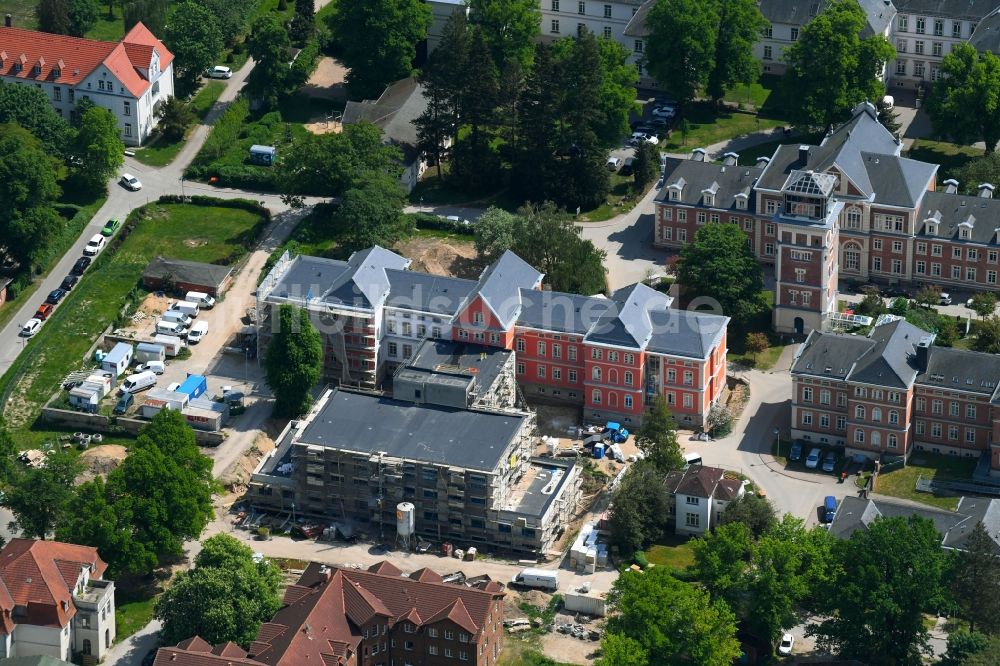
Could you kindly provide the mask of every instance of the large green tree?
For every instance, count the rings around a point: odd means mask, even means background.
[[[586,294],[595,294],[606,290],[605,270],[603,264],[604,252],[595,247],[592,242],[581,237],[580,230],[568,215],[561,212],[551,202],[538,206],[522,207],[518,212],[519,224],[515,235],[516,241],[511,249],[538,270],[545,274],[545,280],[554,290]]]
[[[816,636],[820,647],[848,659],[855,658],[871,663],[890,664],[920,664],[928,650],[928,634],[923,622],[923,612],[932,610],[941,597],[945,557],[941,547],[941,537],[930,520],[915,516],[908,518],[880,518],[852,534],[850,539],[834,543],[830,580],[818,591],[816,610],[827,619],[809,626],[809,632]]]
[[[703,0],[656,0],[649,10],[646,20],[649,36],[645,41],[644,62],[649,73],[669,92],[674,95],[682,106],[690,103],[707,83],[715,61],[716,43],[719,33],[719,17],[717,3]]]
[[[993,153],[1000,138],[1000,59],[990,51],[981,52],[967,43],[954,44],[941,63],[941,78],[935,83],[926,108],[934,126],[935,133],[962,143],[984,142],[986,155]]]
[[[961,191],[970,194],[977,194],[978,184],[985,183],[1000,184],[1000,153],[993,152],[969,160],[959,167],[950,171],[952,177],[959,182]]]
[[[702,583],[713,599],[725,602],[733,609],[739,610],[748,586],[746,573],[751,559],[753,543],[750,529],[742,523],[728,523],[707,534],[693,542],[694,562],[692,570],[696,578]]]
[[[957,554],[948,578],[951,595],[960,610],[960,615],[969,622],[970,631],[977,631],[995,634],[1000,633],[1000,560],[997,556],[996,545],[981,521],[973,529],[966,541],[965,550]]]
[[[262,622],[268,620],[282,603],[278,591],[281,581],[281,574],[278,568],[266,558],[255,562],[253,550],[229,535],[219,534],[206,540],[195,560],[194,568],[180,573],[156,603],[155,616],[163,622],[161,636],[168,645],[196,635],[214,644],[231,641],[246,647],[255,638]]]
[[[451,175],[461,188],[470,192],[485,192],[495,190],[500,164],[492,145],[492,129],[496,122],[499,90],[499,73],[490,55],[483,30],[476,26],[472,31],[460,82],[461,90],[456,111],[456,118],[466,131],[456,142],[452,149]]]
[[[663,489],[663,475],[650,463],[645,461],[633,465],[621,480],[613,493],[610,520],[610,543],[616,546],[624,556],[647,548],[663,535],[668,526],[667,521],[668,510],[666,496]]]
[[[509,63],[515,62],[522,67],[526,68],[530,66],[541,19],[540,5],[536,0],[468,0],[470,21],[474,24],[482,27],[493,61],[498,68],[505,69]]]
[[[792,119],[803,125],[824,127],[836,124],[846,119],[857,104],[867,100],[880,100],[886,92],[881,77],[885,65],[895,57],[895,48],[881,35],[860,38],[867,21],[866,13],[855,0],[835,0],[801,29],[799,37],[784,53],[786,68],[783,84],[789,99],[796,99],[796,104],[791,107]]]
[[[992,354],[1000,353],[1000,316],[994,315],[976,323],[973,336],[973,348],[977,351]]]
[[[745,324],[767,307],[763,294],[763,273],[760,265],[746,241],[744,234],[737,225],[729,223],[705,225],[698,230],[693,241],[683,249],[677,267],[678,278],[688,299],[705,298],[713,299],[721,306],[722,312],[739,325]]]
[[[113,177],[124,163],[124,152],[125,148],[115,116],[106,109],[95,106],[86,110],[80,118],[71,150],[76,178],[95,191],[103,191],[109,179]]]
[[[67,146],[72,136],[72,131],[69,125],[53,107],[45,92],[33,86],[0,83],[0,124],[14,122],[29,131],[40,141],[48,154],[63,157],[67,151]]]
[[[644,455],[646,460],[651,464],[662,474],[681,468],[684,464],[684,460],[677,436],[677,426],[664,396],[660,394],[655,397],[651,408],[644,418],[641,426],[635,433],[635,442],[637,447]]]
[[[122,11],[126,31],[130,30],[135,24],[141,22],[155,35],[162,34],[166,25],[168,17],[169,0],[123,0],[122,5]]]
[[[59,34],[69,34],[71,25],[70,12],[70,0],[39,0],[36,10],[39,30],[50,33]]]
[[[608,595],[608,601],[611,610],[601,644],[610,643],[612,648],[602,661],[603,666],[668,663],[708,666],[729,666],[740,654],[740,647],[736,637],[736,621],[732,613],[723,603],[711,601],[705,591],[675,578],[666,567],[659,567],[643,572],[626,571],[619,576]]]
[[[82,464],[75,456],[59,451],[46,456],[43,466],[29,469],[16,476],[2,503],[11,510],[15,520],[12,524],[26,537],[44,540],[52,533],[62,516],[72,508],[68,505],[73,495],[73,482],[82,469]]]
[[[295,12],[289,26],[289,36],[296,43],[303,44],[314,36],[316,26],[315,21],[314,0],[295,0]]]
[[[176,141],[183,138],[187,130],[195,121],[197,117],[190,104],[176,97],[170,97],[160,105],[156,112],[158,120],[156,131],[166,139],[172,141]]]
[[[252,27],[247,43],[248,52],[255,62],[254,68],[247,80],[246,89],[252,97],[262,102],[266,108],[272,109],[277,107],[278,100],[285,92],[289,82],[288,49],[291,45],[287,30],[273,13],[268,13],[257,18]]]
[[[223,47],[223,37],[215,16],[210,10],[191,0],[187,0],[178,4],[171,9],[164,30],[164,42],[175,56],[174,69],[179,82],[190,89],[203,71],[214,65],[217,58]]]
[[[215,15],[224,43],[228,46],[234,46],[247,32],[249,19],[259,3],[253,0],[246,2],[234,2],[230,0],[195,0]]]
[[[338,45],[343,63],[349,68],[347,82],[352,95],[364,98],[377,98],[388,84],[411,74],[413,61],[416,55],[416,45],[425,38],[432,23],[431,8],[418,0],[339,0],[335,10],[327,19],[332,38]]]
[[[403,210],[406,200],[406,195],[397,179],[385,174],[371,176],[344,192],[339,205],[334,214],[334,223],[347,231],[350,246],[356,249],[366,248],[374,245],[391,246],[397,241],[406,236],[408,228],[403,217]]]
[[[774,528],[777,520],[774,509],[769,500],[752,492],[746,492],[742,497],[726,506],[719,518],[718,524],[723,525],[734,522],[743,524],[748,528],[755,539]]]
[[[477,218],[475,226],[475,247],[478,254],[486,261],[491,263],[514,246],[517,227],[519,222],[514,214],[492,205]]]
[[[320,379],[323,363],[323,349],[320,335],[313,326],[307,311],[290,305],[281,305],[277,314],[278,330],[275,331],[266,353],[264,363],[268,385],[276,395],[275,414],[281,417],[295,417],[304,413],[312,401],[311,391]]]
[[[715,103],[723,98],[729,88],[739,83],[749,84],[757,80],[760,73],[760,63],[753,55],[753,47],[759,39],[762,31],[768,26],[768,22],[763,16],[756,0],[716,0],[717,25],[712,67],[707,79],[706,93]]]

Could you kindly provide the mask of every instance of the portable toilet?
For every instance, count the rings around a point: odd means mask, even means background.
[[[249,150],[251,163],[259,165],[268,166],[272,166],[276,158],[276,148],[273,146],[258,145],[256,144],[251,146]]]
[[[133,354],[133,349],[132,345],[119,341],[101,362],[101,367],[103,371],[111,372],[114,378],[116,378],[123,374],[132,362]]]
[[[605,446],[603,442],[594,444],[593,457],[597,459],[603,459],[605,452]]]

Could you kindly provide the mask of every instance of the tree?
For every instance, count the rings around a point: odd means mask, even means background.
[[[728,89],[738,83],[749,84],[756,81],[760,72],[760,64],[753,54],[753,48],[769,23],[763,16],[755,0],[719,0],[715,3],[718,20],[716,29],[715,48],[711,70],[707,78],[706,93],[717,104],[724,96]]]
[[[280,417],[295,417],[305,413],[311,402],[311,391],[320,379],[323,361],[322,342],[318,333],[311,323],[308,311],[289,305],[282,305],[277,314],[278,327],[268,347],[264,361],[267,383],[276,396],[275,414]]]
[[[885,89],[880,77],[886,63],[895,58],[895,50],[881,34],[861,39],[860,35],[867,23],[866,14],[855,0],[835,0],[801,29],[798,40],[785,50],[786,71],[783,82],[789,98],[798,101],[792,110],[794,120],[802,125],[825,127],[839,123],[847,117],[856,105],[867,100],[879,100],[885,95]]]
[[[1000,317],[995,315],[987,318],[982,321],[978,322],[974,329],[973,340],[973,348],[977,351],[992,354],[1000,353]]]
[[[624,554],[630,554],[643,550],[662,536],[666,527],[667,508],[665,495],[662,488],[663,476],[652,464],[645,461],[632,466],[613,493],[610,520],[610,542]]]
[[[491,206],[476,220],[475,229],[475,247],[478,255],[490,264],[514,246],[517,229],[519,222],[517,216],[496,206]]]
[[[941,63],[941,77],[930,96],[926,107],[936,133],[961,143],[984,142],[986,155],[991,154],[1000,140],[1000,58],[988,51],[980,53],[976,48],[966,43],[955,45]]]
[[[769,500],[751,492],[746,492],[741,498],[730,503],[723,511],[719,519],[719,526],[731,523],[739,523],[745,525],[749,530],[753,538],[756,539],[773,528],[777,522],[775,511]]]
[[[869,524],[867,529],[855,531],[848,540],[834,543],[830,580],[818,589],[816,606],[819,613],[829,618],[809,626],[808,633],[817,636],[819,646],[846,659],[857,658],[872,663],[899,664],[920,663],[927,650],[927,631],[923,623],[923,615],[941,596],[945,557],[940,545],[941,537],[930,520],[916,516],[908,518],[880,518]],[[905,557],[906,566],[900,566],[900,556]]]
[[[530,67],[534,50],[534,42],[538,32],[541,19],[539,4],[536,0],[469,0],[469,14],[471,23],[481,27],[493,61],[497,68],[504,69],[511,63],[515,62],[523,68]]]
[[[1000,630],[1000,568],[995,549],[995,545],[982,522],[977,522],[966,542],[966,549],[957,554],[954,568],[949,575],[949,585],[952,596],[960,610],[960,615],[969,622],[970,631],[979,631],[995,634]]]
[[[732,432],[734,419],[732,412],[724,405],[716,403],[711,407],[705,423],[706,429],[709,435],[714,438],[719,438],[727,436]]]
[[[9,484],[13,483],[20,468],[15,458],[19,451],[18,447],[6,425],[2,415],[0,415],[0,488],[5,487]]]
[[[495,122],[499,91],[499,76],[490,54],[481,28],[473,28],[468,55],[465,61],[456,117],[468,132],[452,147],[451,177],[463,188],[471,192],[484,192],[496,189],[496,179],[500,166],[498,157],[492,147],[490,129]]]
[[[864,295],[861,302],[858,305],[858,312],[863,315],[875,317],[881,314],[885,313],[886,309],[884,301],[877,288],[871,287],[867,287],[863,291]]]
[[[169,97],[165,102],[161,104],[156,113],[158,120],[156,129],[167,141],[178,141],[184,137],[188,128],[195,122],[196,116],[190,105],[176,97]]]
[[[7,254],[24,267],[29,266],[61,228],[62,220],[51,206],[61,193],[57,180],[62,176],[64,168],[58,160],[46,154],[41,142],[25,129],[12,123],[0,125],[0,242]],[[15,86],[0,86],[1,90]]]
[[[927,286],[922,288],[916,293],[915,298],[916,302],[926,308],[939,303],[941,292],[940,288],[933,286]]]
[[[898,119],[898,114],[893,107],[886,103],[883,98],[876,100],[875,104],[877,112],[877,118],[879,123],[883,125],[890,133],[896,134],[901,128],[901,124]]]
[[[416,56],[416,44],[425,39],[432,22],[431,8],[418,0],[339,0],[336,9],[327,19],[332,38],[340,48],[342,62],[348,67],[347,84],[353,96],[376,99],[390,83],[410,75],[413,61]]]
[[[518,210],[518,225],[512,250],[523,259],[545,275],[546,281],[554,290],[586,294],[595,294],[606,289],[605,271],[603,265],[605,253],[594,246],[592,242],[581,237],[580,230],[567,215],[558,210],[550,201],[538,206],[525,206]]]
[[[162,34],[166,25],[168,16],[168,0],[124,0],[122,4],[122,12],[126,32],[141,21],[154,35]]]
[[[78,459],[70,454],[59,451],[46,456],[43,466],[29,469],[19,475],[7,492],[2,504],[10,509],[15,519],[11,524],[11,529],[17,529],[26,537],[44,540],[52,533],[68,506],[69,501],[73,495],[73,483],[82,466]]]
[[[753,544],[749,527],[740,522],[731,522],[720,526],[713,532],[708,533],[693,542],[694,562],[691,568],[694,575],[702,584],[714,600],[725,602],[731,609],[739,609],[749,584],[746,573],[751,559]]]
[[[643,572],[626,571],[619,576],[608,595],[608,603],[611,610],[602,639],[602,646],[611,640],[618,643],[602,663],[606,666],[663,663],[696,664],[703,666],[729,666],[740,654],[740,646],[735,637],[736,623],[732,612],[722,603],[710,600],[705,591],[676,579],[667,568],[659,567]],[[622,661],[610,661],[610,655],[625,657]]]
[[[644,418],[641,426],[635,433],[635,442],[638,449],[643,453],[646,460],[650,462],[659,473],[664,474],[670,471],[680,469],[684,466],[684,460],[677,437],[676,424],[665,398],[661,393],[654,398],[651,408]]]
[[[39,31],[57,34],[69,34],[71,25],[70,12],[70,0],[39,0],[36,10],[38,21]]]
[[[66,147],[72,135],[71,127],[54,109],[45,92],[33,86],[0,83],[0,124],[14,122],[27,130],[40,141],[49,155],[63,157],[66,153]]]
[[[891,303],[889,309],[890,313],[904,318],[909,309],[909,301],[904,297],[896,297]]]
[[[313,37],[315,30],[315,13],[313,0],[295,0],[295,12],[289,26],[289,35],[293,42],[303,44]]]
[[[289,72],[287,51],[291,44],[287,31],[278,19],[273,13],[267,13],[257,18],[253,25],[247,44],[248,52],[255,62],[254,68],[247,80],[246,88],[250,95],[264,104],[265,108],[272,109],[276,107],[280,96],[284,93],[288,83]]]
[[[76,177],[90,188],[102,192],[106,187],[107,183],[124,163],[124,146],[115,116],[106,109],[95,106],[86,110],[81,118],[71,151],[74,160]]]
[[[754,362],[756,362],[758,354],[762,353],[770,347],[770,343],[766,334],[762,332],[751,331],[747,333],[745,340],[745,347],[746,351],[752,354]]]
[[[985,318],[995,313],[997,302],[997,296],[992,292],[987,292],[983,291],[975,294],[971,299],[971,307],[980,318]]]
[[[938,666],[965,666],[971,656],[982,653],[990,647],[990,638],[986,634],[964,629],[959,629],[949,634],[946,653],[938,663]],[[994,652],[994,656],[998,653]]]
[[[172,7],[164,31],[164,41],[175,57],[174,65],[177,78],[189,89],[193,87],[198,76],[212,65],[223,47],[222,34],[214,15],[205,7],[190,0],[186,0]]]
[[[638,68],[631,60],[631,55],[626,48],[615,40],[600,38],[598,42],[601,65],[601,79],[598,104],[602,115],[592,125],[602,146],[610,148],[620,145],[621,138],[629,134],[629,114],[636,109],[636,87],[639,82]],[[640,144],[648,150],[653,149],[651,154],[655,157],[654,164],[658,167],[658,155],[655,147],[650,144]]]
[[[649,73],[677,99],[682,108],[693,100],[700,89],[704,88],[713,69],[719,27],[719,17],[716,3],[699,0],[657,0],[650,8],[645,22],[650,36],[646,39],[644,62]]]
[[[214,14],[226,46],[233,47],[246,32],[249,18],[257,6],[258,2],[233,2],[229,0],[195,0]]]
[[[373,176],[348,190],[344,193],[334,215],[335,221],[342,229],[347,229],[351,247],[359,249],[377,245],[390,246],[406,235],[406,226],[402,215],[407,196],[396,178],[382,174],[377,176]]]
[[[230,641],[246,646],[255,638],[262,622],[268,620],[281,606],[281,598],[278,592],[281,581],[281,574],[278,568],[266,558],[255,562],[253,550],[228,535],[218,534],[206,540],[196,559],[194,568],[179,573],[171,585],[156,602],[155,616],[163,622],[162,637],[169,644],[197,635],[214,644]]]
[[[996,655],[1000,654],[1000,637],[996,636],[988,636],[986,646],[983,650],[969,654],[963,663],[963,666],[996,666],[997,662]]]
[[[994,152],[971,159],[951,172],[954,179],[958,180],[962,191],[971,194],[977,194],[978,185],[983,183],[1000,184],[1000,154]]]
[[[706,225],[698,229],[693,242],[683,248],[677,267],[678,279],[688,297],[712,298],[720,305],[723,313],[731,318],[738,325],[745,325],[767,307],[763,294],[763,273],[760,265],[746,241],[744,234],[736,224],[727,223]]]
[[[635,152],[635,158],[633,164],[633,174],[634,184],[636,192],[641,193],[645,192],[646,188],[657,176],[659,161],[657,147],[647,142],[641,142]]]

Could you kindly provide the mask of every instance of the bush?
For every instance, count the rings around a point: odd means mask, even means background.
[[[644,552],[638,550],[634,555],[633,559],[636,565],[643,569],[647,569],[649,566],[649,562]]]
[[[449,220],[443,217],[427,213],[415,213],[410,216],[418,229],[436,230],[472,236],[475,232],[475,228],[473,224],[466,225],[461,221]]]
[[[217,120],[203,146],[196,157],[192,166],[201,166],[221,157],[239,137],[244,124],[250,113],[249,103],[245,98],[241,98],[229,106],[226,110]]]

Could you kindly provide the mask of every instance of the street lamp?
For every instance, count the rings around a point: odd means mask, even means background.
[[[780,439],[779,437],[780,433],[780,429],[776,427],[773,430],[776,440],[775,455],[776,457],[780,456]]]

